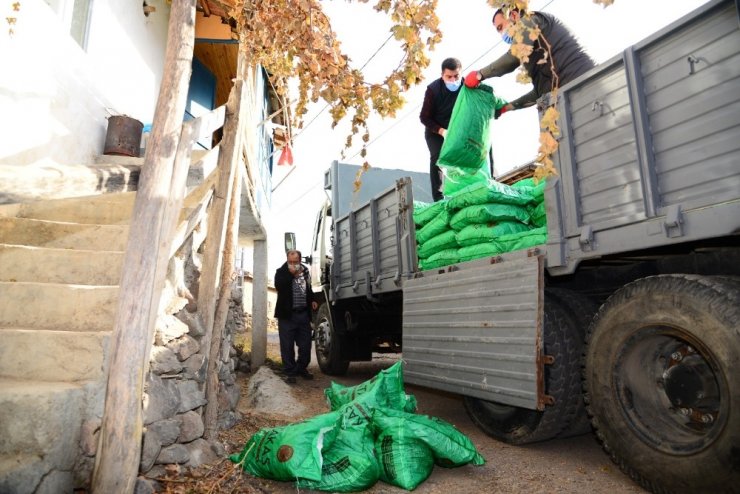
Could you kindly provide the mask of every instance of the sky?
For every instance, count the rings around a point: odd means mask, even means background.
[[[503,54],[508,48],[493,29],[491,19],[494,11],[485,0],[439,0],[437,11],[444,40],[429,55],[432,63],[424,72],[425,80],[405,94],[406,104],[393,119],[376,117],[369,119],[370,141],[367,158],[371,166],[428,172],[429,156],[419,115],[426,86],[441,75],[441,61],[448,57],[456,57],[462,61],[462,75],[485,66]],[[355,164],[362,164],[359,145],[346,152],[346,159],[341,158],[348,127],[341,123],[332,131],[330,117],[322,101],[310,106],[303,129],[294,129],[293,166],[274,166],[272,208],[265,218],[268,235],[268,275],[271,279],[275,270],[285,261],[283,234],[288,231],[296,233],[298,248],[308,255],[316,215],[327,196],[323,188],[323,174],[334,160]],[[615,0],[614,5],[604,8],[587,0],[531,0],[530,9],[552,13],[566,24],[597,63],[601,63],[621,54],[624,49],[704,4],[706,0]],[[383,45],[389,35],[390,21],[383,15],[372,11],[373,0],[366,4],[341,0],[321,0],[322,5],[329,16],[343,49],[357,69],[367,64],[363,71],[368,81],[380,82],[400,60],[401,50],[393,40]],[[538,146],[539,129],[536,108],[507,113],[491,123],[491,137],[496,173],[501,174],[529,162],[535,157]],[[517,83],[514,73],[486,80],[498,96],[511,100],[529,91],[532,86]],[[247,250],[245,269],[251,271],[251,256]]]

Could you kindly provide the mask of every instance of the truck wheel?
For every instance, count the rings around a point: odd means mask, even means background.
[[[341,344],[340,338],[335,329],[331,315],[331,309],[327,303],[323,303],[318,309],[315,328],[315,350],[319,367],[324,374],[331,375],[344,375],[347,371],[349,366],[349,362],[342,359]]]
[[[583,354],[585,336],[592,321],[598,309],[598,304],[586,296],[572,290],[556,287],[548,287],[545,292],[547,301],[557,303],[567,314],[571,321],[568,327],[572,330],[574,339],[580,343],[578,354]],[[582,399],[577,401],[576,406],[572,413],[572,419],[568,427],[558,434],[559,438],[571,437],[586,434],[592,432],[591,423],[586,410],[585,401]]]
[[[598,437],[607,453],[632,479],[653,492],[724,492],[740,484],[740,356],[740,287],[733,280],[694,275],[661,275],[641,279],[627,285],[613,294],[601,308],[590,330],[585,361],[586,402]]]
[[[544,311],[544,353],[554,357],[554,363],[545,367],[545,392],[554,398],[554,404],[546,407],[544,411],[533,410],[501,404],[467,396],[464,399],[465,407],[473,422],[491,437],[513,444],[525,444],[553,438],[567,426],[569,416],[581,398],[579,343],[575,341],[567,327],[570,322],[563,311],[556,304],[546,304]]]

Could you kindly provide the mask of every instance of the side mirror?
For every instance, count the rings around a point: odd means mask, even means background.
[[[296,238],[294,233],[292,232],[285,232],[284,235],[284,244],[286,253],[291,250],[295,250],[296,248]]]

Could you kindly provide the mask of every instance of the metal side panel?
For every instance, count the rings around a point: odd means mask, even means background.
[[[494,264],[489,258],[458,264],[448,271],[424,272],[425,276],[405,281],[403,291],[403,341],[404,377],[407,382],[529,409],[544,409],[544,400],[541,354],[542,344],[542,300],[544,255],[529,256],[527,250],[500,256]]]

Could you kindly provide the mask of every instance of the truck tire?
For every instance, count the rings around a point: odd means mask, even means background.
[[[582,360],[584,349],[584,340],[589,327],[598,309],[598,304],[586,296],[572,290],[556,287],[548,287],[545,292],[547,302],[557,303],[567,314],[571,321],[569,327],[573,333],[573,339],[581,344],[577,352]],[[558,434],[558,438],[574,437],[592,432],[591,422],[586,409],[585,402],[582,398],[576,402],[575,407],[569,415],[573,417],[570,421],[570,425]]]
[[[554,304],[546,304],[544,310],[544,353],[554,357],[554,363],[545,367],[545,392],[554,398],[554,404],[546,407],[544,411],[533,410],[501,404],[467,396],[464,399],[465,408],[475,424],[491,437],[512,444],[524,444],[551,439],[568,426],[568,417],[577,406],[577,402],[582,399],[581,381],[579,374],[581,360],[577,350],[581,347],[567,327],[570,322],[562,309]]]
[[[328,303],[323,303],[319,308],[317,313],[315,327],[315,351],[320,369],[324,374],[331,375],[345,375],[349,366],[349,361],[343,360],[342,356],[341,341],[341,337],[337,334],[330,308]]]
[[[584,371],[587,406],[597,435],[607,453],[633,479],[652,492],[728,492],[740,485],[740,352],[740,287],[735,280],[714,277],[678,274],[654,276],[632,282],[614,293],[601,308],[592,325],[588,337]]]

